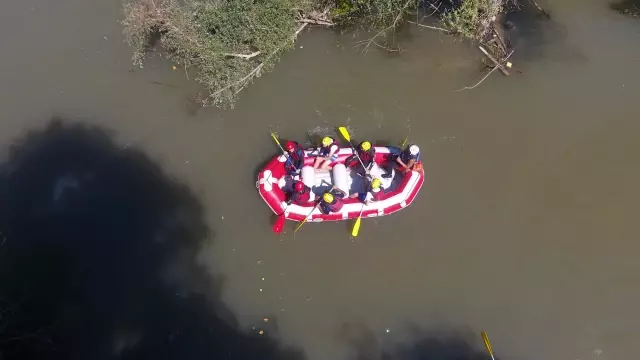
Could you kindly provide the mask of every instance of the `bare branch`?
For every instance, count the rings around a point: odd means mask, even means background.
[[[467,86],[463,88],[455,90],[453,91],[460,91],[473,89],[477,87],[496,70],[502,65],[498,64],[493,67],[491,71],[484,76],[479,82],[472,86],[471,87]],[[514,52],[514,50],[512,50],[503,60],[503,62],[509,59]]]
[[[447,29],[431,26],[426,25],[411,21],[408,21],[406,22],[414,24],[420,27],[428,28],[434,30],[442,31],[448,33],[452,32],[451,31]]]
[[[389,30],[396,28],[398,22],[404,14],[406,8],[410,5],[413,0],[408,0],[398,12],[396,17],[391,25],[383,29],[371,38],[366,40],[360,41],[356,43],[356,46],[359,46],[363,44],[366,44],[363,49],[363,52],[366,53],[368,49],[375,41],[375,39],[384,34]],[[379,46],[381,45],[375,44]]]
[[[257,51],[250,54],[239,54],[229,53],[225,53],[224,56],[231,57],[235,57],[245,59],[250,59],[262,53],[260,52],[262,51]]]
[[[304,18],[297,21],[300,23],[305,23],[321,25],[330,26],[334,26],[334,23],[330,21],[323,20],[311,19]]]

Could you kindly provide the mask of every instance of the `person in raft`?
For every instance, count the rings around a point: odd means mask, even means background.
[[[355,154],[349,157],[344,163],[349,167],[356,167],[359,165],[365,167],[365,172],[369,170],[375,162],[375,150],[372,145],[369,141],[364,141],[359,144],[357,149],[357,153],[360,158],[360,161]],[[362,165],[360,162],[361,159]]]
[[[301,181],[295,181],[293,185],[293,191],[288,194],[287,206],[292,203],[303,206],[308,204],[311,199],[311,188],[307,186]]]
[[[420,150],[418,146],[414,144],[412,144],[405,149],[405,150],[392,153],[390,159],[390,163],[386,167],[386,174],[382,175],[383,178],[390,178],[392,175],[392,171],[393,167],[397,164],[402,171],[405,172],[412,170],[419,161],[420,155]]]
[[[288,141],[285,146],[286,150],[288,154],[287,158],[285,162],[285,170],[289,176],[298,176],[304,164],[304,151],[300,145],[300,144],[294,141]]]
[[[384,190],[381,185],[382,185],[381,180],[377,178],[373,178],[368,184],[365,192],[359,193],[350,194],[350,198],[358,198],[362,202],[366,204],[377,201],[381,200],[382,196],[384,194]]]
[[[330,164],[338,159],[337,153],[339,149],[339,146],[337,142],[334,138],[326,136],[322,140],[322,146],[318,150],[318,154],[314,163],[314,169],[326,169],[330,170],[332,168]]]
[[[319,201],[319,208],[322,213],[326,215],[340,211],[343,205],[343,199],[346,195],[346,193],[339,189],[335,187],[323,194],[322,198]]]

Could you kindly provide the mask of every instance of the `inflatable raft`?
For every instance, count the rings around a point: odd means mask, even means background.
[[[312,201],[303,206],[295,204],[286,205],[286,193],[292,190],[293,179],[286,174],[284,164],[286,159],[284,155],[275,156],[259,173],[256,185],[261,196],[275,214],[282,215],[287,219],[295,221],[301,221],[308,217],[308,222],[337,221],[357,218],[362,210],[362,217],[374,217],[388,215],[407,207],[414,201],[424,181],[424,172],[420,163],[411,171],[404,173],[394,170],[392,178],[386,179],[380,176],[386,172],[380,167],[388,161],[392,150],[399,151],[393,148],[376,146],[375,163],[370,170],[370,174],[381,179],[385,193],[381,200],[365,205],[356,198],[345,198],[343,207],[339,212],[325,215],[317,208],[313,210],[316,203]],[[315,160],[316,149],[305,150],[305,156],[304,165],[301,171],[301,181],[311,188],[314,195],[320,196],[334,185],[349,195],[358,192],[364,192],[366,181],[356,170],[363,171],[361,166],[355,167],[353,171],[344,165],[345,160],[353,154],[352,148],[341,148],[338,152],[338,158],[332,165],[332,170],[313,170],[313,164]]]

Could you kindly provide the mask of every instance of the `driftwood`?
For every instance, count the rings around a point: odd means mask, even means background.
[[[473,89],[477,87],[496,70],[503,64],[497,63],[492,69],[489,73],[488,73],[478,82],[474,85],[469,87],[470,86],[467,86],[463,88],[455,90],[456,91],[460,91]],[[506,62],[511,56],[514,52],[514,50],[512,50],[503,60],[503,62]]]
[[[422,27],[434,30],[443,31],[443,32],[450,33],[450,30],[438,27],[430,26],[418,23],[419,22],[410,21],[408,21],[406,22],[414,24],[420,27]]]
[[[245,60],[250,59],[256,56],[261,54],[261,51],[257,51],[250,54],[239,54],[229,53],[225,53],[224,56],[231,57],[235,57],[245,59]]]
[[[328,26],[334,26],[334,23],[330,21],[324,20],[312,19],[302,18],[304,19],[300,19],[296,22],[303,23],[305,23],[321,25]]]
[[[478,46],[481,51],[494,63],[496,67],[498,67],[501,72],[505,75],[507,76],[510,75],[507,69],[498,61],[481,46]]]

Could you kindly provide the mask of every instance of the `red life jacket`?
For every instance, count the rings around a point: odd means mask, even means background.
[[[334,197],[334,201],[331,203],[326,203],[325,201],[326,206],[330,211],[331,212],[337,212],[341,210],[344,204],[342,199],[337,197]]]
[[[309,187],[305,185],[305,186],[302,192],[298,192],[297,195],[296,199],[293,201],[298,205],[306,205],[311,199],[311,192]]]
[[[372,147],[370,150],[366,151],[358,150],[358,154],[361,160],[367,167],[369,163],[370,163],[374,161],[375,157],[375,151]]]

